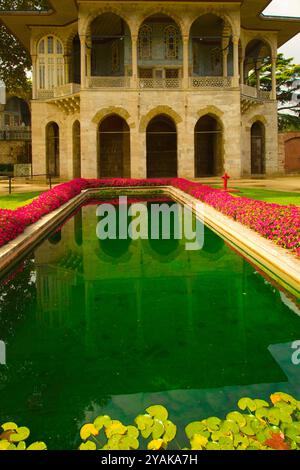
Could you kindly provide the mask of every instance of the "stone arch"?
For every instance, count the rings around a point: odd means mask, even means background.
[[[217,176],[222,174],[224,170],[224,125],[219,112],[215,113],[208,106],[205,113],[203,109],[198,115],[198,119],[194,128],[194,143],[195,177]]]
[[[187,33],[189,36],[191,28],[194,22],[199,18],[208,14],[211,14],[223,19],[225,23],[226,23],[230,26],[232,35],[235,36],[239,36],[239,32],[235,27],[234,23],[230,15],[224,12],[219,10],[212,7],[209,7],[205,8],[200,10],[202,11],[195,12],[191,17],[188,25],[188,29]]]
[[[76,23],[70,32],[65,40],[65,49],[67,54],[70,54],[72,51],[73,41],[77,34],[79,35],[78,26],[78,24]]]
[[[260,33],[258,33],[254,35],[250,37],[249,37],[245,40],[244,41],[244,52],[246,53],[247,48],[249,44],[253,41],[258,40],[265,44],[270,49],[271,55],[272,57],[274,54],[274,47],[272,41],[269,39],[264,35]],[[275,55],[276,57],[276,53],[275,51]]]
[[[252,126],[255,122],[259,122],[265,126],[267,126],[268,123],[266,117],[264,115],[258,114],[260,115],[255,115],[250,119],[248,123],[249,127],[248,126],[249,130],[250,130]]]
[[[266,125],[260,120],[255,120],[252,124],[250,129],[251,151],[251,175],[264,175],[266,171]]]
[[[129,16],[126,14],[120,9],[115,7],[109,6],[105,7],[102,7],[90,13],[90,14],[82,23],[79,28],[79,35],[88,35],[90,28],[91,25],[94,20],[103,14],[108,13],[112,13],[118,16],[124,20],[127,24],[129,28],[131,35],[132,33],[132,22]]]
[[[165,105],[160,105],[151,110],[145,115],[141,118],[139,130],[142,134],[142,132],[146,132],[147,127],[150,121],[157,115],[163,114],[171,118],[174,122],[176,126],[183,121],[180,115],[169,106]]]
[[[209,105],[205,107],[200,109],[196,114],[196,119],[197,121],[202,117],[206,115],[210,115],[213,117],[217,118],[220,122],[221,126],[224,127],[222,119],[224,115],[224,112],[215,106],[213,105]]]
[[[184,23],[183,23],[182,19],[178,16],[172,11],[162,6],[153,6],[149,8],[141,15],[140,16],[138,20],[137,28],[138,32],[144,22],[150,17],[156,14],[162,14],[167,16],[171,18],[177,25],[180,29],[181,34],[184,35],[185,33]]]
[[[115,114],[123,118],[131,129],[135,128],[135,123],[128,112],[128,111],[121,107],[111,106],[110,107],[104,108],[98,111],[93,118],[92,121],[94,124],[99,125],[103,119],[104,119],[110,115]]]

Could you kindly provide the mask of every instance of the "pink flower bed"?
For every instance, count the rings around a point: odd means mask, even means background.
[[[149,186],[170,185],[182,190],[214,208],[230,218],[239,222],[280,246],[300,255],[300,208],[292,205],[287,206],[272,204],[243,197],[235,197],[225,191],[179,178],[167,178],[165,179],[145,179],[141,180],[125,179],[109,179],[95,180],[77,179],[60,185],[41,195],[27,206],[13,210],[0,210],[0,246],[4,245],[15,238],[24,231],[26,227],[58,208],[80,193],[83,189],[105,187]]]

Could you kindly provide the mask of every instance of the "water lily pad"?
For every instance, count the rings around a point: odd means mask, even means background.
[[[26,450],[26,443],[24,441],[20,441],[17,446],[17,450],[22,450],[22,451]]]
[[[228,413],[226,417],[227,420],[233,421],[237,423],[240,428],[241,428],[246,425],[246,420],[244,416],[240,412],[236,411],[233,412],[229,413]]]
[[[43,442],[36,442],[32,444],[26,449],[29,450],[38,450],[40,451],[47,450],[47,447],[45,443]]]
[[[98,449],[95,443],[91,441],[87,441],[87,442],[81,444],[79,448],[79,450],[85,450],[90,451]],[[32,449],[28,448],[28,450],[43,450],[43,449],[36,448],[38,449]]]
[[[195,434],[191,440],[191,450],[201,450],[205,447],[208,442],[208,439],[202,435],[200,434]]]
[[[16,442],[24,441],[28,438],[30,434],[30,430],[26,427],[18,427],[15,434],[11,434],[9,441],[12,442],[18,443]]]
[[[255,399],[254,402],[256,406],[256,409],[259,409],[264,407],[268,408],[270,406],[268,402],[264,400],[259,399]]]
[[[80,435],[81,439],[85,441],[86,440],[92,435],[96,437],[99,433],[98,429],[93,425],[95,424],[88,423],[83,426],[80,431]]]
[[[146,409],[147,413],[152,417],[154,417],[164,422],[165,421],[168,419],[168,412],[165,407],[164,407],[160,405],[153,405],[155,406],[151,406]]]
[[[144,430],[150,427],[152,427],[153,423],[153,419],[147,414],[143,415],[140,415],[136,417],[135,422],[137,425],[139,430]]]
[[[255,403],[255,401],[250,398],[246,397],[243,398],[238,401],[238,406],[241,410],[245,411],[244,410],[248,409],[253,412],[254,411],[255,411],[257,407]]]
[[[206,449],[209,450],[213,451],[217,451],[221,450],[220,444],[216,442],[208,442],[206,446]]]
[[[18,425],[16,423],[12,422],[8,422],[1,425],[1,426],[4,432],[5,431],[12,430],[16,430],[18,429]]]
[[[150,450],[159,450],[164,449],[166,445],[163,439],[156,439],[158,440],[153,440],[149,442],[147,447],[149,451]]]
[[[3,450],[8,450],[9,446],[10,446],[10,442],[7,440],[0,440],[0,451]]]
[[[128,427],[127,425],[127,435],[132,438],[137,439],[139,435],[139,430],[134,426],[129,425]]]
[[[240,429],[238,424],[234,421],[231,420],[227,420],[223,422],[220,428],[220,432],[225,435],[236,434],[238,433]]]
[[[199,421],[195,421],[188,424],[185,429],[185,432],[188,438],[189,439],[190,439],[196,434],[200,434],[207,429],[206,425],[203,423]]]
[[[122,450],[132,450],[130,449],[137,450],[139,447],[139,443],[138,439],[134,438],[130,436],[125,436],[123,437],[122,437],[119,443],[119,449]]]
[[[164,439],[166,442],[170,442],[176,437],[177,429],[176,425],[170,421],[168,420],[164,422],[164,426],[165,430]]]
[[[219,418],[215,417],[211,417],[206,420],[206,425],[209,431],[217,431],[219,428],[221,421]]]
[[[163,422],[157,419],[154,419],[154,423],[152,429],[152,434],[153,440],[157,440],[157,439],[161,438],[165,431],[164,425]]]
[[[94,423],[95,428],[99,431],[104,427],[108,427],[109,426],[111,422],[111,418],[109,416],[105,415],[103,416],[99,416],[95,419],[93,425]]]
[[[127,429],[127,427],[123,425],[120,421],[116,420],[112,420],[109,426],[105,428],[105,433],[108,439],[112,437],[112,436],[116,434],[123,435],[126,433]]]

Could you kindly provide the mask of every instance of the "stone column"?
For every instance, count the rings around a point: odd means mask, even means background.
[[[244,64],[245,58],[246,57],[242,56],[240,58],[240,84],[243,85],[244,83]]]
[[[183,36],[183,88],[187,89],[189,86],[189,36]]]
[[[238,86],[239,82],[239,37],[237,36],[233,36],[233,62],[234,82],[234,86]]]
[[[277,95],[276,84],[277,86],[276,79],[276,73],[277,57],[272,57],[272,88],[271,97],[274,101],[275,100],[277,99]]]
[[[65,84],[67,84],[71,82],[70,78],[71,74],[71,56],[68,54],[67,53],[64,57],[65,73]]]
[[[37,61],[37,55],[32,55],[32,66],[33,64],[32,73],[32,96],[33,100],[37,99],[38,78]]]
[[[132,86],[133,88],[137,88],[138,84],[138,60],[137,51],[138,35],[136,34],[132,34]]]
[[[81,50],[81,88],[85,88],[86,86],[86,35],[82,35],[80,36]]]
[[[92,67],[92,42],[91,38],[89,38],[86,43],[86,57],[87,55],[86,64],[87,69],[86,72],[89,84],[89,78],[91,77]]]
[[[261,63],[260,61],[256,61],[255,64],[256,81],[257,90],[259,93],[260,89],[260,69]]]

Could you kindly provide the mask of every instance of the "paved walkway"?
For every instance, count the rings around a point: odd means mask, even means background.
[[[229,179],[229,187],[254,188],[267,189],[281,191],[295,192],[300,193],[300,176],[290,176],[266,179]],[[21,178],[22,179],[14,179],[12,183],[12,189],[13,193],[20,193],[40,191],[45,191],[49,189],[49,185],[43,180],[33,180]],[[211,178],[206,178],[194,179],[204,184],[215,184],[222,185],[222,179],[219,177],[215,177]],[[8,194],[8,180],[0,180],[0,194]]]

